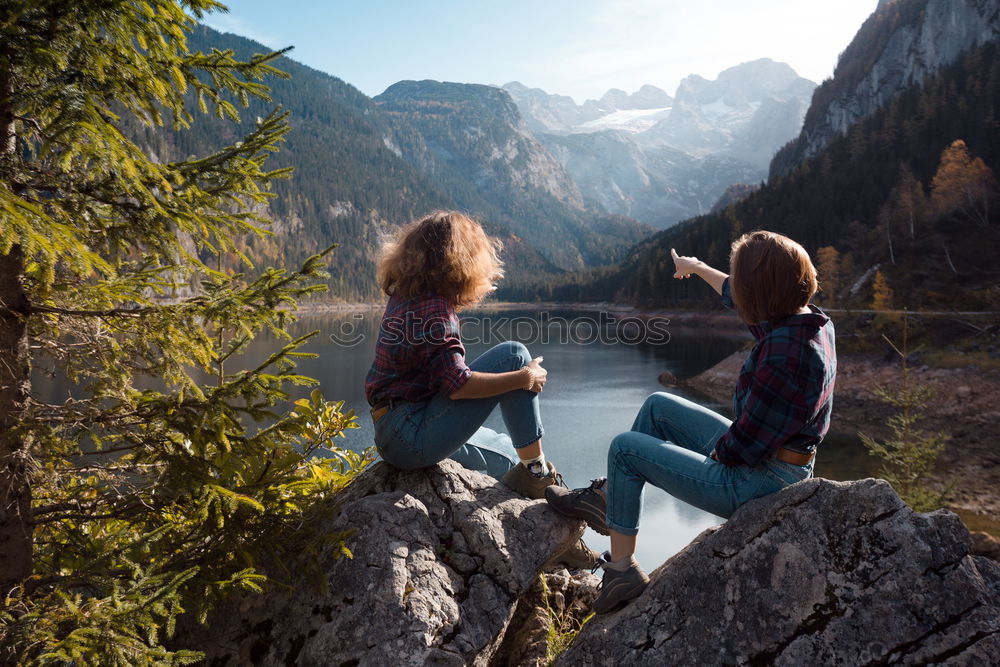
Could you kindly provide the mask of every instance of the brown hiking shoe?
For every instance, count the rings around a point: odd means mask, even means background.
[[[551,462],[546,462],[549,472],[545,477],[537,477],[530,473],[523,464],[519,463],[503,475],[502,482],[511,489],[523,496],[533,499],[543,499],[545,489],[552,485],[565,487],[562,477]]]
[[[605,493],[606,478],[602,477],[592,480],[591,486],[573,490],[569,490],[563,487],[553,487],[544,491],[545,498],[551,507],[564,516],[584,520],[594,530],[603,535],[608,535],[609,531],[606,521],[606,513],[607,503]]]
[[[630,557],[628,562],[624,569],[618,569],[618,565],[610,561],[610,552],[605,552],[602,557],[602,562],[597,566],[604,569],[604,577],[599,587],[600,592],[593,604],[593,610],[596,614],[601,615],[615,611],[625,606],[643,592],[649,583],[649,577],[641,568],[634,557]]]

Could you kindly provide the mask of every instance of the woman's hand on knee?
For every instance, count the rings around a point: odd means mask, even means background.
[[[530,370],[531,378],[527,389],[536,393],[541,392],[547,380],[547,370],[540,365],[544,358],[540,356],[535,358],[524,367]]]

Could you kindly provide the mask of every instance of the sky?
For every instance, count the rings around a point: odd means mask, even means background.
[[[874,11],[878,0],[424,0],[284,0],[228,0],[229,13],[209,15],[204,21],[211,27],[255,39],[272,48],[293,47],[290,58],[346,81],[372,97],[399,80],[420,79],[501,85],[513,80],[552,93],[572,96],[577,103],[601,97],[611,87],[631,93],[648,83],[674,94],[681,79],[693,73],[712,80],[727,67],[766,57],[789,64],[801,75],[818,83],[832,75],[837,59],[867,17]]]

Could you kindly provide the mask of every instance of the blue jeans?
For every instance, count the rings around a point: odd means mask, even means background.
[[[638,532],[644,486],[648,482],[683,501],[727,519],[737,508],[749,500],[769,494],[793,483],[812,476],[813,465],[800,466],[772,459],[755,466],[725,466],[709,457],[717,440],[730,427],[730,420],[689,400],[666,393],[655,393],[648,397],[637,415],[631,431],[614,437],[608,452],[607,523],[610,528],[625,535],[634,535]]]
[[[446,458],[455,460],[465,467],[499,478],[518,463],[517,449],[529,445],[541,438],[543,434],[537,393],[526,390],[516,390],[487,398],[453,400],[440,393],[428,402],[398,403],[375,424],[375,440],[377,448],[383,459],[394,466],[404,469],[416,469],[431,466]],[[477,372],[498,373],[518,370],[532,360],[526,346],[517,342],[504,342],[492,348],[469,364],[469,368]],[[481,426],[499,404],[509,436]]]

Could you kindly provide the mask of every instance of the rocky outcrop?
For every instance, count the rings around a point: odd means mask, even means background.
[[[957,516],[946,510],[920,515],[906,507],[886,482],[874,480],[842,483],[812,479],[744,505],[723,527],[709,530],[651,574],[653,580],[643,595],[622,611],[590,621],[557,665],[725,664],[811,665],[818,664],[993,664],[1000,651],[1000,567],[988,559],[969,555],[969,534]]]
[[[446,461],[426,470],[403,472],[380,463],[360,476],[331,508],[322,531],[355,531],[346,544],[354,556],[337,558],[333,552],[320,555],[327,573],[322,588],[304,578],[291,581],[288,589],[273,589],[266,595],[243,594],[209,618],[208,625],[184,632],[180,643],[207,652],[207,665],[487,665],[511,628],[518,600],[531,589],[544,563],[580,536],[583,525],[556,515],[543,501],[524,500],[493,479]],[[288,563],[289,570],[297,572],[296,564]]]
[[[707,370],[682,382],[685,385],[720,402],[728,403],[732,397],[740,371],[748,356],[750,350],[738,350]]]
[[[567,645],[581,625],[581,621],[589,615],[592,604],[597,595],[597,588],[600,580],[588,571],[571,572],[564,569],[554,572],[542,574],[535,582],[532,587],[519,601],[511,625],[512,630],[507,633],[503,643],[491,662],[492,665],[504,665],[522,667],[545,667],[550,664],[552,655],[566,647],[557,645],[565,639]]]

